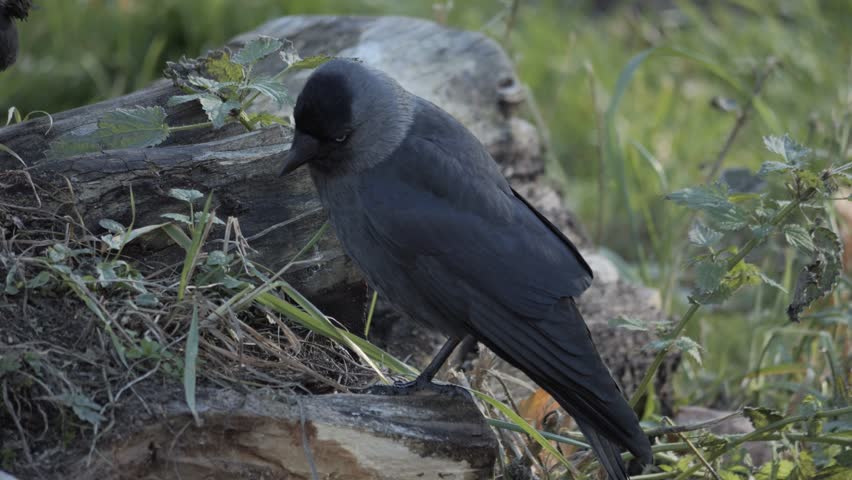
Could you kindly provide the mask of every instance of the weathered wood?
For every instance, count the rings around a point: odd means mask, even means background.
[[[198,409],[202,424],[197,427],[185,402],[175,400],[162,405],[154,418],[136,418],[128,411],[117,421],[124,433],[111,436],[111,442],[100,449],[94,463],[88,466],[82,461],[68,478],[89,479],[222,479],[265,478],[270,479],[311,478],[311,463],[319,478],[374,479],[490,479],[496,456],[496,438],[468,395],[449,396],[430,393],[408,397],[361,395],[275,396],[258,393],[250,395],[218,390],[201,392]]]
[[[73,206],[95,232],[100,218],[111,218],[127,224],[130,220],[129,185],[133,186],[139,215],[136,226],[159,222],[161,213],[180,211],[182,206],[167,195],[169,188],[192,188],[205,192],[214,190],[218,216],[238,216],[243,232],[257,252],[254,259],[272,269],[282,266],[304,245],[326,218],[305,172],[279,179],[278,173],[283,155],[289,147],[289,130],[278,127],[248,134],[236,123],[219,130],[194,130],[177,133],[157,148],[114,150],[46,161],[43,156],[51,141],[68,132],[81,134],[92,130],[103,113],[137,105],[165,105],[167,98],[180,93],[170,82],[160,81],[145,89],[119,98],[53,115],[52,128],[47,117],[0,129],[0,142],[15,151],[29,165],[40,184],[54,184],[55,190],[43,196],[55,210],[66,213]],[[358,57],[388,72],[409,89],[447,109],[468,125],[498,159],[518,154],[530,141],[515,141],[518,132],[535,138],[536,130],[511,116],[511,107],[522,100],[510,61],[496,43],[479,33],[451,30],[428,21],[406,18],[286,17],[271,22],[232,41],[234,48],[260,34],[290,39],[304,56],[322,54]],[[317,247],[310,261],[294,266],[289,280],[331,315],[350,322],[361,317],[364,290],[361,278],[331,233]],[[167,108],[169,125],[184,125],[206,120],[199,106],[189,103]],[[161,238],[142,239],[147,260],[173,261],[181,253]],[[281,60],[274,56],[255,67],[255,72],[273,74],[282,68]],[[260,101],[254,107],[288,117],[291,109]],[[0,169],[21,168],[18,160],[0,151]],[[287,80],[295,97],[308,73]],[[22,196],[31,195],[23,184],[15,190]],[[523,155],[534,156],[538,151],[525,151]]]

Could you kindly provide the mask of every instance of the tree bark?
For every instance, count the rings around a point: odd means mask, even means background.
[[[127,406],[121,418],[124,432],[111,435],[111,445],[103,445],[92,465],[81,460],[66,478],[92,480],[108,478],[123,479],[310,479],[314,470],[319,478],[374,479],[490,479],[497,449],[495,437],[468,395],[449,396],[430,393],[408,397],[361,395],[284,396],[258,393],[245,395],[230,391],[211,390],[201,392],[197,406],[201,423],[197,426],[184,401],[172,400],[158,407],[157,417],[136,420]]]

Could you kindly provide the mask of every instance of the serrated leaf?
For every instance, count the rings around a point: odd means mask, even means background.
[[[788,480],[789,477],[795,465],[792,461],[784,459],[775,460],[764,463],[754,476],[755,480]]]
[[[757,273],[763,283],[767,285],[777,289],[785,294],[789,292],[780,284],[766,275],[763,271],[758,270]]]
[[[232,60],[240,65],[247,66],[253,65],[261,59],[277,51],[284,45],[280,39],[267,36],[260,36],[245,44],[245,46],[233,55]]]
[[[796,224],[789,224],[784,226],[783,230],[785,238],[788,244],[805,253],[812,253],[816,250],[810,234],[803,226]]]
[[[124,232],[125,228],[123,225],[116,221],[109,219],[99,219],[99,225],[105,229],[112,233],[119,233]]]
[[[772,173],[783,172],[791,170],[794,167],[791,165],[786,163],[775,161],[765,161],[761,166],[758,172],[758,176],[764,177]]]
[[[696,245],[706,247],[710,247],[718,243],[722,239],[724,234],[708,227],[699,221],[695,221],[689,231],[688,236],[690,242]]]
[[[28,281],[26,285],[28,289],[34,289],[39,288],[43,286],[48,283],[51,278],[49,271],[44,270],[37,275],[33,278]]]
[[[720,187],[702,186],[684,188],[667,195],[668,199],[692,209],[705,212],[710,226],[718,230],[727,231],[735,231],[747,226],[748,220],[747,213],[742,209],[728,200],[726,191]]]
[[[103,132],[100,138],[102,143],[107,148],[141,148],[154,146],[160,144],[168,137],[169,129],[165,121],[166,113],[162,107],[158,106],[151,107],[140,107],[121,109],[106,114],[98,121],[99,131]]]
[[[122,109],[107,113],[98,121],[98,127],[90,133],[82,135],[77,135],[70,132],[60,136],[50,144],[50,149],[44,154],[49,158],[58,158],[105,150],[127,148],[142,148],[155,146],[163,142],[169,136],[169,128],[165,121],[166,114],[164,109],[158,105],[151,107],[137,107]]]
[[[175,213],[164,213],[159,216],[170,219],[184,224],[191,225],[192,223],[188,215],[181,214]]]
[[[288,62],[288,58],[284,58],[282,51],[282,59],[288,64],[287,71],[291,70],[312,69],[316,68],[330,60],[331,60],[335,57],[322,55],[314,56],[309,57],[292,62]]]
[[[702,365],[702,358],[701,354],[702,348],[699,344],[689,337],[681,336],[674,340],[672,346],[675,350],[686,354],[695,361],[698,365]]]
[[[286,88],[282,82],[269,77],[265,77],[254,80],[245,86],[240,88],[241,91],[246,90],[253,90],[275,101],[279,108],[286,104],[289,99],[289,96]]]
[[[609,327],[614,328],[623,328],[628,330],[641,331],[649,331],[643,320],[629,317],[622,315],[617,316],[619,317],[611,318],[608,322]]]
[[[782,414],[776,410],[765,407],[743,407],[743,414],[751,423],[755,429],[763,428],[784,418]]]
[[[796,142],[787,133],[783,137],[771,136],[764,137],[764,143],[767,149],[772,152],[781,155],[789,164],[796,165],[800,164],[810,153],[810,149]]]
[[[803,267],[797,278],[793,298],[787,309],[787,314],[791,321],[798,322],[800,313],[812,303],[832,291],[839,277],[842,265],[841,258],[842,246],[836,234],[830,229],[818,226],[812,229],[810,236],[814,246],[814,251],[811,262]]]
[[[187,78],[188,83],[193,86],[205,90],[214,91],[218,91],[223,85],[223,83],[207,77],[196,75],[189,75]],[[199,94],[203,96],[205,94]]]
[[[710,261],[702,261],[697,264],[695,269],[696,273],[696,286],[699,291],[705,293],[714,291],[719,287],[725,274],[725,266],[721,264]]]
[[[173,106],[192,101],[197,100],[206,95],[205,93],[196,93],[198,94],[178,95],[170,97],[167,102],[167,106]]]
[[[173,188],[169,190],[168,195],[176,199],[191,203],[198,199],[205,197],[201,192],[193,189],[181,189]],[[165,216],[169,214],[164,214],[161,216]]]
[[[206,68],[209,75],[219,82],[238,83],[242,82],[245,78],[245,69],[235,60],[238,54],[231,57],[224,51],[220,57],[208,57],[206,61]]]
[[[230,101],[224,102],[219,98],[212,95],[206,95],[199,99],[203,109],[212,123],[215,130],[221,128],[232,116],[232,111],[239,111],[241,104],[236,101]]]

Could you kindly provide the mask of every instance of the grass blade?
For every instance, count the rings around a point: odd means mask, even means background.
[[[199,332],[198,309],[197,305],[194,305],[189,332],[188,331],[185,352],[183,382],[186,402],[194,418],[196,426],[200,427],[202,423],[197,411],[196,400],[196,392],[197,362],[199,346]]]
[[[201,218],[203,222],[197,222],[192,232],[192,242],[185,256],[183,268],[181,272],[178,290],[178,300],[183,300],[185,293],[187,287],[193,271],[198,261],[204,241],[213,223],[214,217],[209,214],[212,201],[212,193],[208,195]]]

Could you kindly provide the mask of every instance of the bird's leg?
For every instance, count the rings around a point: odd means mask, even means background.
[[[456,393],[456,388],[451,385],[436,384],[431,381],[461,341],[461,338],[450,337],[441,348],[425,369],[419,374],[415,380],[408,382],[397,382],[392,385],[375,385],[367,389],[367,393],[375,394],[394,395],[404,395],[411,394],[426,389],[438,391],[440,393]]]

